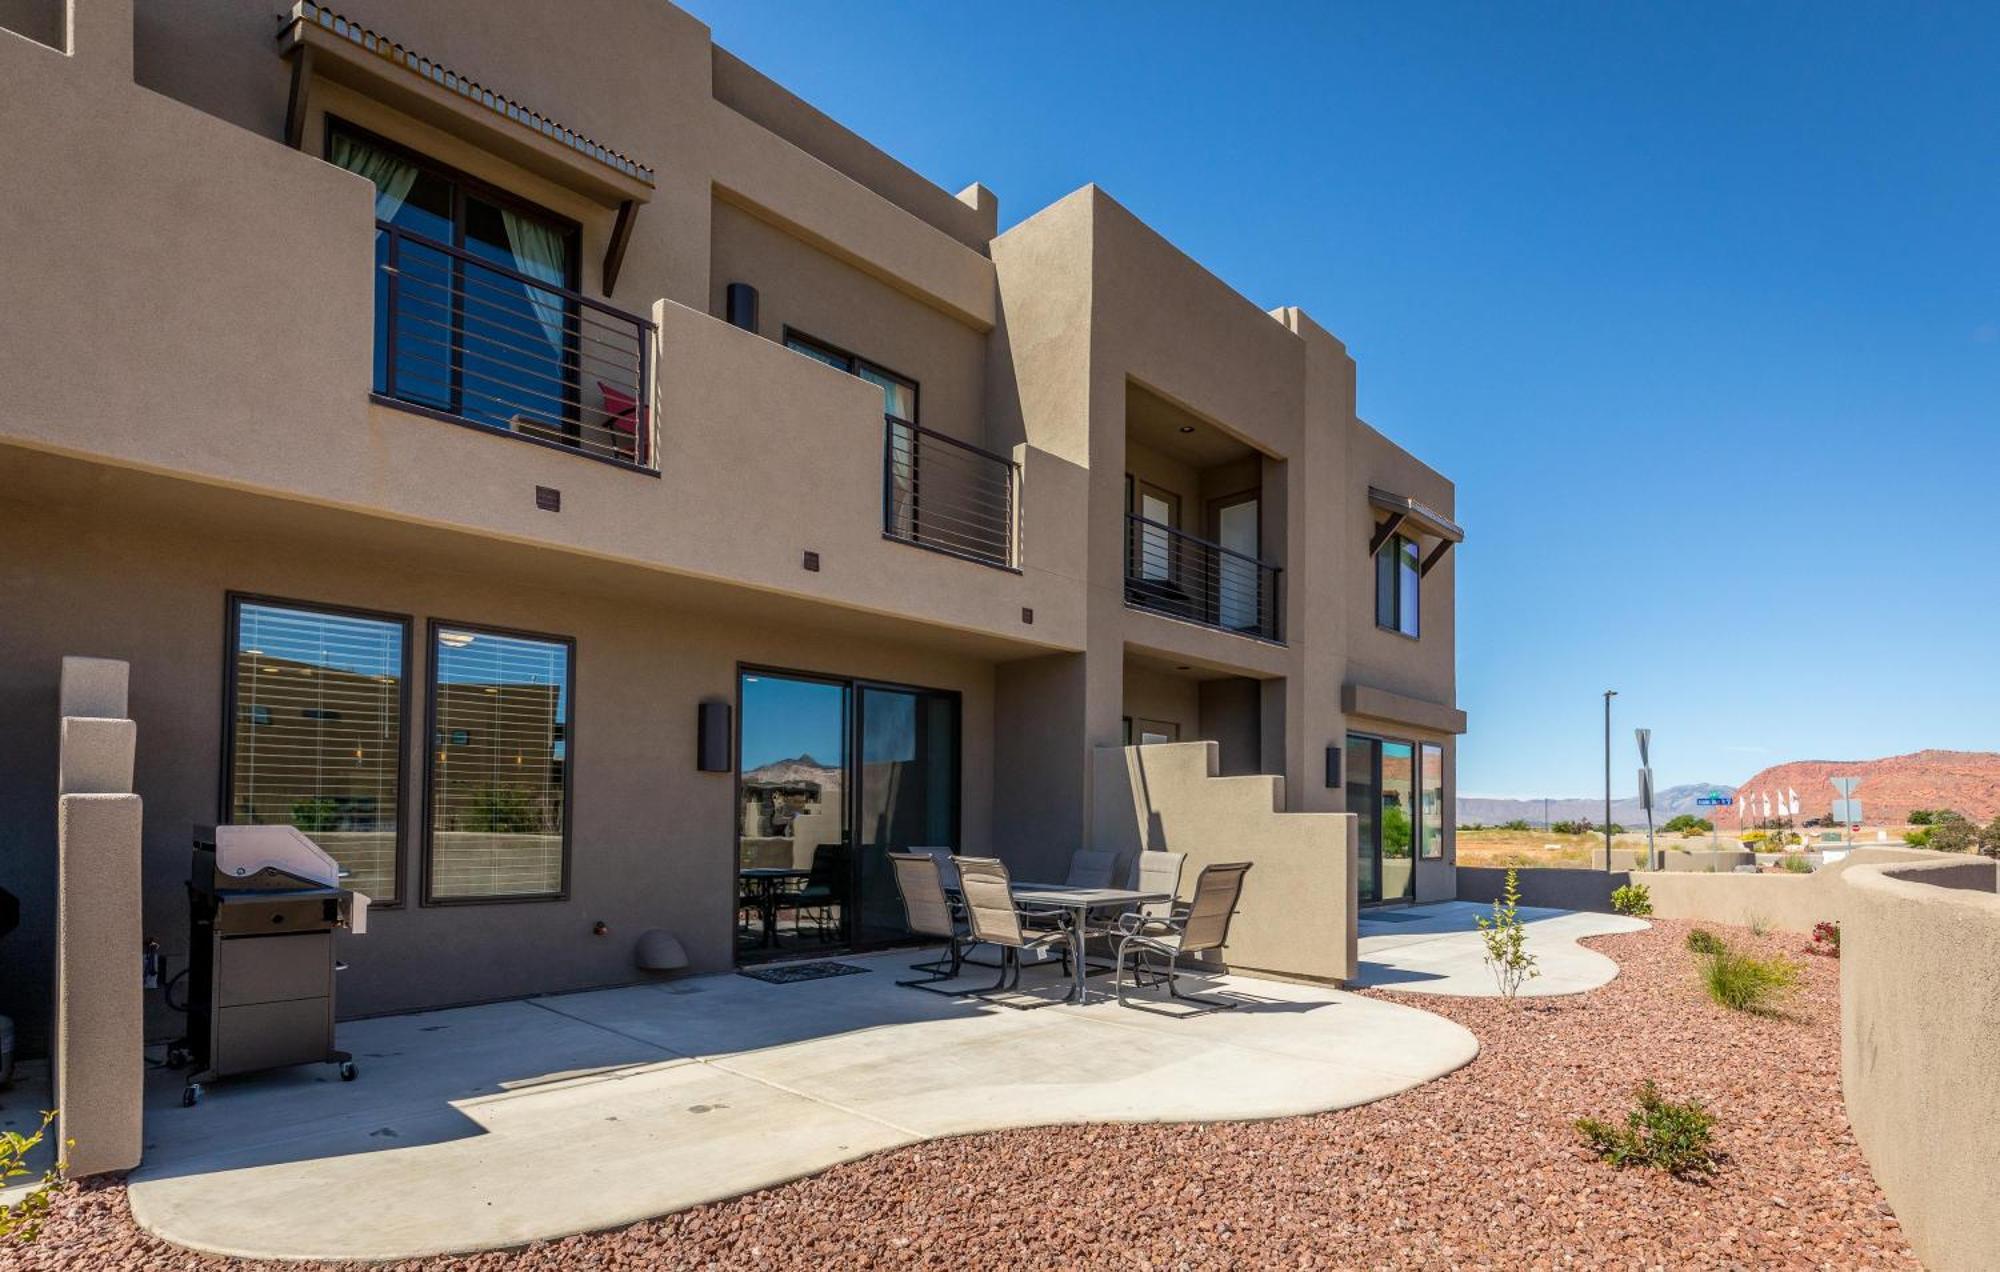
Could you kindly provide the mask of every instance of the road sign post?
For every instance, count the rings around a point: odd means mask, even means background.
[[[1698,797],[1696,801],[1697,806],[1716,809],[1730,807],[1733,802],[1733,797],[1717,792],[1712,792],[1706,796]],[[1712,849],[1719,846],[1719,835],[1714,818],[1710,817]]]
[[[1853,798],[1854,792],[1858,789],[1861,779],[1852,777],[1837,777],[1829,779],[1831,784],[1841,797],[1834,803],[1832,814],[1842,822],[1846,845],[1851,849],[1853,844],[1852,833],[1862,818],[1861,802]]]

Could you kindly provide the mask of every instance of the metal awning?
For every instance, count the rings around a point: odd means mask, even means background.
[[[1419,535],[1437,541],[1422,563],[1420,573],[1426,576],[1451,548],[1464,539],[1463,529],[1449,518],[1411,497],[1371,486],[1368,490],[1370,506],[1389,515],[1381,522],[1369,546],[1369,557],[1376,555],[1395,533],[1412,527]]]

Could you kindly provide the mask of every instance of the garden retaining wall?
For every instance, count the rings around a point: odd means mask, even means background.
[[[1610,913],[1610,892],[1630,881],[1631,875],[1625,870],[1610,871],[1575,868],[1523,868],[1516,873],[1521,905]],[[1504,888],[1506,870],[1501,868],[1459,866],[1457,873],[1458,896],[1460,900],[1486,904],[1498,899]]]
[[[1841,1021],[1843,1090],[1850,1122],[1875,1176],[1920,1260],[1933,1272],[1990,1269],[2000,1244],[2000,1088],[2000,940],[2000,861],[1961,858],[1939,862],[1861,865],[1834,877],[1842,910]]]

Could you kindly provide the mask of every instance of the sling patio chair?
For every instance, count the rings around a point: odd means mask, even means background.
[[[945,956],[933,962],[912,964],[910,970],[931,973],[925,978],[897,982],[898,986],[918,988],[949,996],[964,996],[975,991],[933,989],[936,984],[958,978],[963,962],[963,944],[969,929],[956,915],[943,889],[939,859],[928,851],[888,853],[910,930],[918,935],[941,937],[948,943]]]
[[[1117,951],[1113,971],[1115,988],[1121,1006],[1140,1006],[1127,1000],[1123,972],[1128,955],[1133,959],[1133,983],[1139,986],[1142,967],[1163,954],[1167,962],[1163,973],[1149,967],[1156,980],[1165,979],[1171,999],[1199,1005],[1211,1011],[1235,1008],[1236,1002],[1183,994],[1177,988],[1179,957],[1220,949],[1227,941],[1231,922],[1241,895],[1243,877],[1252,866],[1249,862],[1206,865],[1199,874],[1192,899],[1184,910],[1165,918],[1147,917],[1136,912],[1122,918],[1117,935]]]
[[[1167,894],[1167,900],[1145,903],[1119,917],[1112,926],[1099,932],[1113,942],[1123,936],[1150,929],[1156,933],[1170,933],[1169,921],[1186,910],[1178,898],[1186,857],[1184,853],[1147,850],[1138,853],[1133,866],[1131,887],[1136,891]],[[1157,977],[1135,964],[1134,983],[1140,986],[1157,983]]]
[[[1102,889],[1112,887],[1116,864],[1116,854],[1110,851],[1082,849],[1073,852],[1063,886],[1070,888]],[[1023,911],[1025,925],[1039,932],[1058,927],[1065,921],[1063,912],[1031,905]],[[1094,927],[1087,929],[1086,935],[1101,935],[1106,930]]]
[[[1046,1002],[1031,1004],[1009,1003],[991,996],[1019,987],[1023,950],[1058,947],[1065,977],[1070,975],[1070,935],[1066,927],[1041,932],[1024,926],[1024,916],[1013,899],[1010,876],[1004,863],[995,858],[959,857],[960,889],[973,942],[993,945],[1001,951],[1000,976],[995,985],[974,995],[1020,1010],[1050,1005]]]

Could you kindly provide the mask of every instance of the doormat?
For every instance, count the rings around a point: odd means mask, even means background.
[[[739,974],[768,983],[777,984],[788,984],[856,974],[865,974],[867,968],[836,962],[812,962],[757,968],[739,969]]]
[[[1390,922],[1395,923],[1420,921],[1433,916],[1409,911],[1396,911],[1374,910],[1363,908],[1356,921],[1363,923]]]

